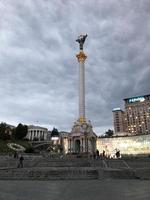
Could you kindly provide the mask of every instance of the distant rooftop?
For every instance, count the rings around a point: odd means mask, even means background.
[[[118,111],[122,111],[122,109],[118,107],[119,108],[115,108],[114,107],[113,112]]]
[[[123,99],[123,100],[136,99],[141,98],[150,97],[150,94],[145,94],[147,95],[136,96]]]
[[[43,129],[47,130],[47,128],[35,125],[28,125],[28,128],[31,129]]]

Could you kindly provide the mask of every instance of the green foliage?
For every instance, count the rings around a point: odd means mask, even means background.
[[[16,128],[12,129],[12,132],[11,139],[15,139]]]
[[[105,132],[105,136],[108,137],[112,137],[114,132],[112,131],[114,130],[108,129],[109,130]]]
[[[26,141],[20,140],[12,140],[10,141],[0,140],[0,154],[13,154],[14,152],[15,151],[11,149],[6,145],[10,142],[14,142],[13,143],[19,144],[27,149],[31,147],[32,147],[30,143]]]
[[[8,148],[7,143],[6,141],[2,140],[0,140],[0,153],[4,153],[8,154],[8,153],[12,152],[12,150]]]
[[[28,127],[26,125],[22,125],[21,123],[19,124],[18,125],[15,129],[14,131],[14,135],[15,139],[22,139],[26,137],[24,136],[26,136],[28,131]]]
[[[30,146],[26,148],[25,153],[34,153],[34,148],[31,146]]]
[[[51,133],[51,137],[55,137],[55,136],[59,137],[59,133],[57,129],[54,127]]]
[[[30,148],[31,147],[32,147],[31,143],[27,142],[29,141],[20,140],[17,140],[13,141],[13,142],[18,144],[22,146],[26,149]]]
[[[6,123],[2,122],[0,124],[0,139],[5,140],[9,140],[10,138],[10,133],[9,135],[10,128]]]

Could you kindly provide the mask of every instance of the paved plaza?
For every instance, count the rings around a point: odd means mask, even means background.
[[[65,181],[0,181],[0,200],[93,200],[149,200],[150,198],[150,191],[149,193],[150,185],[150,181],[142,180],[143,181],[137,180],[73,180],[69,180]]]

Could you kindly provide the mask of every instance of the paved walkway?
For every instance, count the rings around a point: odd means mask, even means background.
[[[150,181],[130,180],[91,180],[77,180],[73,181],[0,181],[0,200],[150,200]]]

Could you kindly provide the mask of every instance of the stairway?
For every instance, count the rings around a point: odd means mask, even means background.
[[[130,168],[128,164],[123,160],[119,159],[113,160],[115,159],[108,159],[110,160],[105,160],[106,166],[106,168],[117,169],[129,169]]]
[[[0,180],[67,180],[65,179],[70,180],[75,179],[73,180],[80,179],[98,179],[98,174],[97,170],[89,168],[81,168],[83,167],[77,168],[72,167],[68,168],[65,167],[61,168],[56,168],[50,167],[52,168],[26,168],[6,169],[0,170]]]
[[[118,179],[136,179],[134,178],[143,179],[150,179],[150,173],[149,160],[146,160],[141,163],[140,164],[140,160],[128,160],[118,159],[114,160],[108,159],[101,160],[79,159],[81,158],[75,159],[55,159],[39,157],[25,157],[24,164],[24,168],[17,168],[18,160],[8,157],[0,158],[0,180],[69,180],[74,179],[72,180],[83,179],[103,179],[107,178]],[[129,165],[130,162],[130,167]]]

